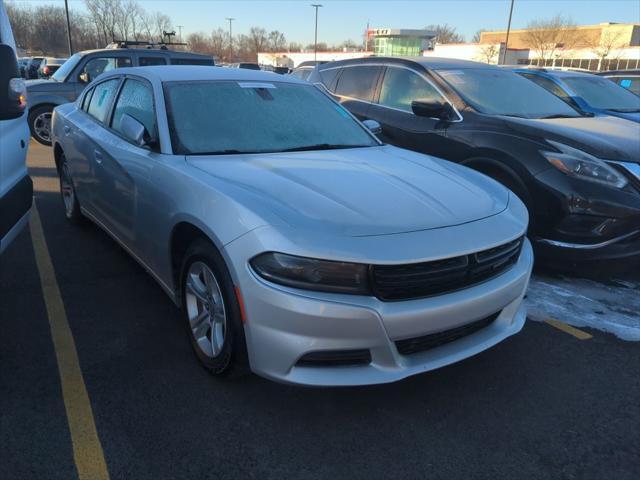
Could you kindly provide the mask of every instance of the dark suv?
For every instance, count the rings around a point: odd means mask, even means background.
[[[210,56],[186,52],[174,51],[163,48],[129,48],[128,43],[121,43],[105,49],[79,52],[70,57],[48,80],[36,80],[27,82],[29,113],[28,120],[31,134],[35,140],[45,145],[51,145],[50,138],[50,127],[52,111],[56,106],[77,100],[76,99],[88,83],[102,73],[121,67],[164,65],[214,65],[214,59]]]
[[[577,111],[541,87],[511,71],[476,62],[425,57],[399,58],[370,57],[329,63],[317,66],[308,81],[320,83],[360,120],[375,120],[382,126],[380,138],[391,144],[460,163],[485,173],[507,186],[525,202],[531,217],[529,234],[536,248],[539,259],[569,260],[573,263],[599,259],[609,264],[616,258],[628,266],[640,262],[640,125],[623,119],[605,116],[593,117]]]

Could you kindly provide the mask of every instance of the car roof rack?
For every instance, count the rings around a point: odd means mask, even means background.
[[[168,50],[167,46],[187,46],[187,43],[171,42],[167,42],[163,41],[159,42],[149,41],[114,40],[105,48],[110,49],[126,49],[130,47],[143,47],[147,49],[157,49]]]

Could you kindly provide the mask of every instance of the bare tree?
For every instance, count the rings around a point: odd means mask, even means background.
[[[159,42],[160,41],[164,40],[164,32],[172,30],[172,23],[170,18],[166,15],[156,11],[153,15],[153,22],[155,29],[155,34],[158,38]]]
[[[581,40],[574,23],[571,20],[560,15],[558,15],[548,20],[534,20],[527,25],[527,31],[523,34],[523,39],[537,54],[539,59],[545,64],[557,58],[559,49],[564,49],[568,50],[574,47]]]
[[[481,38],[481,34],[485,31],[487,30],[483,29],[480,29],[478,30],[477,30],[473,37],[471,41],[474,43],[480,43]]]
[[[117,24],[118,20],[118,11],[120,7],[120,0],[85,0],[86,7],[101,37],[102,42],[106,45],[115,39],[118,28]]]
[[[291,52],[301,52],[303,48],[302,44],[295,42],[290,42],[288,46],[288,51]]]
[[[282,51],[286,49],[287,43],[284,34],[276,30],[272,31],[268,34],[268,39],[269,47],[270,51],[275,52]]]
[[[457,32],[455,27],[450,26],[447,24],[443,24],[437,25],[433,24],[425,27],[425,29],[435,32],[437,37],[436,42],[441,44],[456,43],[464,42],[464,36],[463,36]]]
[[[500,50],[498,46],[494,44],[487,44],[480,47],[479,46],[477,58],[481,61],[490,64],[498,63],[497,62]]]
[[[265,29],[260,27],[251,27],[248,36],[249,45],[248,46],[250,51],[255,54],[266,51],[269,44],[269,40]]]
[[[599,39],[591,45],[591,52],[598,57],[598,65],[597,70],[601,70],[604,60],[611,56],[614,51],[624,46],[622,39],[621,41],[622,33],[620,30],[616,31],[607,30],[602,32]]]

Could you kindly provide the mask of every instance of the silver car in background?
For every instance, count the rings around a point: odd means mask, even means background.
[[[380,143],[368,129],[316,87],[289,76],[239,69],[167,66],[119,69],[97,78],[74,103],[56,107],[53,119],[53,142],[66,216],[73,223],[88,218],[104,229],[152,275],[182,310],[196,355],[213,374],[227,375],[247,368],[272,380],[307,385],[353,385],[389,382],[455,362],[485,350],[522,329],[526,316],[523,300],[534,260],[526,234],[528,217],[525,207],[512,193],[494,181],[465,167]]]

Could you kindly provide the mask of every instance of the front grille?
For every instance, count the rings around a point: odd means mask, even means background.
[[[308,353],[299,359],[296,365],[310,367],[328,367],[337,366],[362,365],[371,363],[371,355],[369,349],[360,349],[356,350],[317,351]]]
[[[434,295],[452,292],[476,284],[494,277],[505,271],[517,262],[523,243],[523,237],[497,247],[467,255],[442,260],[413,264],[383,266],[377,265],[372,267],[372,282],[375,295],[382,300],[389,301],[422,298]]]
[[[452,329],[421,336],[402,340],[395,342],[398,352],[402,355],[409,355],[425,351],[463,338],[489,326],[498,316],[500,311],[490,316]]]

